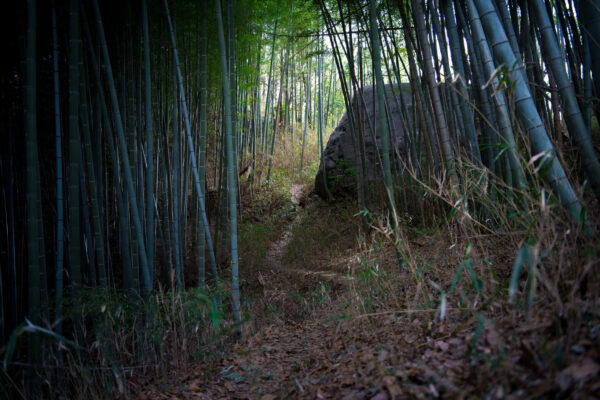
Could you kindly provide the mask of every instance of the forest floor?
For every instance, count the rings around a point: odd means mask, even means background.
[[[536,300],[536,313],[517,312],[506,300],[506,282],[510,274],[518,240],[512,237],[492,236],[470,252],[470,261],[487,260],[488,269],[480,268],[475,272],[494,276],[485,281],[498,283],[489,296],[477,295],[465,267],[462,274],[456,270],[464,259],[468,240],[454,237],[444,230],[407,230],[406,239],[422,268],[415,273],[399,267],[392,246],[383,239],[370,242],[363,237],[386,236],[374,232],[364,235],[350,205],[325,203],[311,196],[302,185],[293,185],[283,224],[262,243],[263,249],[243,272],[242,292],[250,301],[251,322],[244,326],[242,340],[227,344],[221,355],[165,377],[144,387],[138,398],[227,399],[368,399],[375,400],[421,398],[493,399],[542,398],[600,398],[600,319],[597,293],[571,297],[570,304],[562,304],[562,316],[543,296]],[[444,301],[434,289],[436,282],[447,289],[457,276],[464,277],[454,293]],[[445,319],[440,319],[440,303],[445,307]],[[253,227],[256,236],[262,231]]]

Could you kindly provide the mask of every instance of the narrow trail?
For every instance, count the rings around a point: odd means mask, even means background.
[[[280,239],[273,243],[269,249],[266,256],[266,261],[273,267],[277,268],[283,266],[283,257],[286,247],[290,240],[293,228],[300,218],[300,214],[296,213],[295,217],[283,234]],[[293,184],[291,188],[291,200],[295,207],[299,209],[302,193],[303,185],[297,184]]]
[[[288,267],[284,261],[284,255],[287,247],[292,237],[292,233],[294,228],[299,222],[302,217],[301,213],[297,212],[294,218],[282,235],[280,239],[274,242],[269,249],[266,255],[266,263],[275,271],[282,273],[288,274],[305,277],[311,277],[329,282],[335,282],[338,284],[345,284],[349,279],[334,271],[327,270],[292,269]],[[303,196],[304,185],[300,184],[293,184],[290,189],[291,197],[291,201],[299,212],[303,208],[301,204]]]
[[[357,391],[349,387],[341,391],[339,380],[348,386],[354,381],[352,367],[339,368],[353,361],[353,349],[348,348],[339,333],[340,325],[333,314],[328,321],[328,313],[321,313],[318,318],[312,315],[306,318],[272,321],[259,329],[257,333],[243,339],[229,350],[229,357],[221,359],[214,364],[200,368],[180,377],[176,385],[180,388],[167,397],[160,393],[159,398],[230,399],[252,399],[269,400],[295,398],[324,398],[327,391],[333,394],[346,392],[346,396],[355,397]],[[294,228],[302,218],[303,185],[295,184],[291,188],[291,200],[298,211],[279,239],[272,243],[266,255],[265,266],[258,279],[265,288],[263,296],[275,300],[271,290],[272,286],[287,285],[278,288],[278,292],[292,292],[293,283],[309,280],[329,282],[330,286],[335,282],[338,288],[345,287],[349,279],[336,271],[328,270],[322,265],[323,270],[295,269],[287,266],[284,260],[286,248],[292,238]],[[370,397],[378,392],[372,390],[362,393],[358,398]],[[144,393],[140,398],[155,398],[157,392]],[[327,377],[331,374],[336,374],[333,379]],[[290,275],[282,279],[281,274]]]
[[[301,223],[302,212],[297,212],[280,238],[272,243],[267,252],[264,267],[258,274],[258,280],[263,287],[262,297],[268,302],[275,303],[289,297],[303,285],[327,282],[329,289],[327,306],[321,306],[301,318],[273,318],[260,325],[254,334],[250,334],[228,349],[227,356],[201,365],[169,382],[169,393],[156,389],[144,393],[139,398],[200,399],[252,399],[265,400],[288,399],[360,399],[381,400],[437,396],[436,387],[428,386],[422,378],[444,380],[429,364],[439,365],[437,353],[450,347],[457,357],[462,357],[467,350],[462,341],[449,345],[445,342],[435,342],[426,332],[432,330],[427,316],[399,316],[385,313],[380,317],[354,320],[346,315],[350,279],[326,264],[312,264],[313,268],[293,268],[285,264],[286,248],[293,239],[294,227]],[[291,200],[298,211],[302,210],[303,185],[292,185]],[[444,336],[448,327],[441,326],[434,336]],[[402,391],[398,376],[406,380]],[[312,260],[318,254],[306,254],[307,260]],[[460,371],[462,365],[455,363],[450,366]],[[405,367],[406,360],[420,360]],[[463,374],[465,379],[473,379],[470,374]],[[424,351],[431,353],[421,358]]]

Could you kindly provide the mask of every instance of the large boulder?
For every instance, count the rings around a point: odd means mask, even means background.
[[[343,115],[338,125],[330,136],[321,161],[315,180],[315,192],[324,199],[328,199],[327,189],[333,196],[343,194],[355,195],[361,166],[360,154],[357,150],[359,143],[359,128],[364,141],[365,169],[364,181],[368,183],[380,179],[382,169],[381,134],[378,121],[378,111],[376,107],[376,93],[373,86],[363,88],[362,93],[355,93],[351,102],[354,116],[354,127],[352,131],[347,113]],[[405,153],[407,125],[412,127],[412,97],[409,83],[404,85],[385,85],[385,94],[387,105],[388,134],[390,147],[390,158],[394,164],[395,151],[402,157]],[[327,180],[327,188],[325,186],[325,176]]]

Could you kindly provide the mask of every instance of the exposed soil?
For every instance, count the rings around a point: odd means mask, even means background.
[[[283,255],[286,247],[289,242],[291,235],[291,231],[293,227],[298,220],[300,216],[296,215],[293,220],[283,234],[282,237],[271,245],[267,253],[267,261],[270,266],[277,268],[284,268]],[[302,194],[302,185],[294,184],[291,188],[291,202],[297,207],[299,207],[300,201]]]
[[[346,281],[345,277],[341,276],[338,272],[327,269],[321,270],[299,268],[290,268],[286,263],[284,259],[284,255],[287,246],[290,241],[293,230],[301,218],[301,214],[296,214],[292,221],[279,240],[272,244],[267,253],[266,264],[271,267],[270,271],[278,274],[297,275],[291,279],[308,279],[312,278],[320,280],[342,282]],[[303,185],[295,184],[291,188],[291,200],[298,210],[302,209],[301,202],[303,195]],[[266,286],[266,281],[260,283]]]

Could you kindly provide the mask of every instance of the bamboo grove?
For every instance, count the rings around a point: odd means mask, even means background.
[[[419,171],[418,180],[445,179],[457,186],[457,169],[462,161],[483,167],[512,188],[525,188],[528,184],[522,164],[535,156],[537,170],[559,200],[578,221],[582,218],[582,206],[554,149],[565,145],[565,123],[573,145],[577,147],[584,176],[597,199],[599,193],[595,182],[599,164],[591,140],[591,115],[598,110],[592,82],[593,65],[588,51],[593,51],[590,16],[577,19],[576,4],[559,2],[555,7],[533,0],[525,5],[466,1],[417,4],[386,4],[387,12],[338,4],[332,11],[322,2],[322,10],[338,67],[347,61],[348,69],[340,74],[347,106],[351,95],[365,86],[364,77],[352,66],[360,56],[363,45],[368,47],[373,61],[373,82],[378,86],[377,95],[379,104],[402,100],[387,98],[382,89],[384,82],[379,73],[385,72],[390,83],[410,82],[416,99],[418,124],[410,145],[409,163],[392,150],[401,171],[408,164]],[[393,214],[396,206],[386,136],[383,132],[382,171],[389,205]],[[355,28],[372,35],[363,43],[356,43],[350,33]],[[393,31],[377,27],[394,26],[398,13],[403,36],[401,43]],[[380,126],[388,124],[384,112],[377,116]],[[594,9],[592,2],[581,2],[577,7]],[[353,121],[361,117],[355,111],[347,107]],[[366,133],[357,132],[358,142]],[[367,193],[358,193],[363,202]],[[380,66],[382,54],[385,62]]]
[[[0,343],[5,343],[6,376],[28,380],[30,394],[52,390],[41,383],[61,380],[56,373],[42,381],[46,368],[97,357],[105,362],[109,372],[119,370],[117,348],[89,349],[108,336],[81,308],[88,304],[102,310],[109,301],[122,301],[144,310],[133,329],[147,332],[164,322],[150,311],[152,300],[165,293],[182,295],[195,289],[210,312],[214,332],[237,331],[245,317],[241,270],[244,254],[238,254],[238,224],[244,217],[244,203],[259,188],[272,186],[276,148],[300,148],[292,166],[300,171],[323,154],[328,132],[346,111],[362,166],[356,172],[358,209],[387,213],[401,263],[404,259],[401,228],[404,217],[414,213],[423,224],[455,210],[492,225],[496,216],[486,207],[468,198],[473,183],[465,171],[476,171],[474,181],[494,188],[485,192],[492,202],[508,204],[509,213],[519,212],[541,184],[585,230],[591,231],[584,210],[600,196],[600,166],[591,134],[600,114],[600,1],[594,0],[524,1],[486,0],[368,1],[144,0],[128,1],[31,0],[7,7],[8,55],[2,66],[2,213],[0,295]],[[404,111],[403,120],[413,122],[405,155],[399,153],[388,132],[394,129],[385,111],[393,101]],[[378,185],[367,182],[363,142],[378,129],[382,137]],[[350,105],[367,85],[375,85],[378,116],[363,129],[365,116]],[[389,85],[410,85],[414,107],[410,116],[401,99],[383,89]],[[453,193],[448,201],[432,195],[440,186]],[[133,344],[151,353],[150,335]],[[141,364],[152,357],[145,354],[126,359]],[[317,141],[317,155],[307,152],[312,139]],[[61,356],[62,347],[70,348],[77,356]]]

